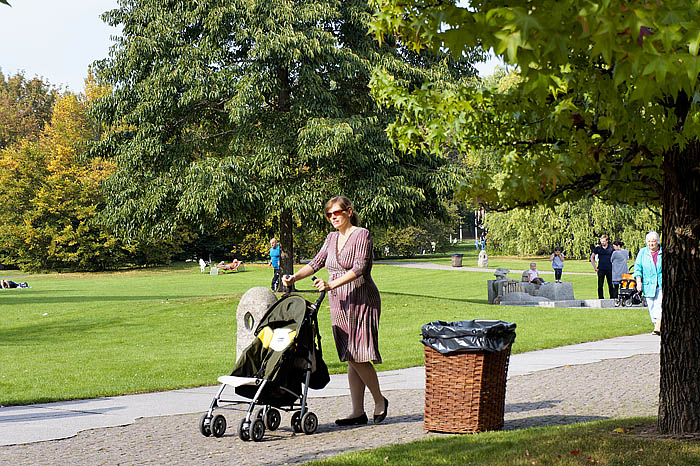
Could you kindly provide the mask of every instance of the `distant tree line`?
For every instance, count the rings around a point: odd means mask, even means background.
[[[279,236],[280,225],[277,217],[262,218],[243,212],[229,220],[209,223],[203,228],[183,223],[165,236],[136,235],[128,239],[110,229],[102,220],[107,203],[104,182],[115,173],[115,161],[110,157],[91,157],[86,154],[91,144],[103,138],[106,130],[88,111],[93,101],[111,92],[109,87],[98,84],[91,73],[86,80],[85,94],[61,92],[40,78],[27,79],[21,72],[7,77],[0,73],[0,172],[0,265],[29,271],[48,270],[77,271],[108,270],[129,267],[166,264],[171,261],[198,257],[216,261],[235,257],[246,260],[266,260],[271,236]],[[423,220],[413,227],[374,227],[376,255],[382,255],[386,245],[393,255],[410,255],[428,248],[433,240],[439,248],[445,247],[450,225],[449,219]],[[325,238],[327,227],[324,223],[306,224],[297,221],[293,223],[297,260],[311,258]]]
[[[634,255],[645,243],[645,234],[651,230],[660,231],[660,215],[643,206],[635,206],[623,204],[613,205],[594,198],[588,198],[577,201],[563,203],[553,207],[542,206],[529,209],[517,209],[506,212],[488,213],[486,217],[489,231],[488,238],[490,247],[503,254],[512,255],[534,255],[551,254],[555,246],[561,246],[567,258],[584,259],[590,256],[592,247],[598,242],[600,235],[606,234],[610,237],[610,241],[619,240],[625,243],[626,248]]]
[[[7,78],[0,72],[0,165],[0,202],[4,207],[0,212],[0,264],[31,270],[105,270],[125,267],[165,264],[173,260],[202,257],[206,260],[220,260],[235,257],[245,260],[266,260],[270,237],[279,236],[280,226],[277,216],[262,218],[244,213],[231,219],[210,223],[204,229],[183,223],[168,234],[155,239],[146,235],[127,239],[109,229],[100,219],[107,203],[104,182],[114,173],[115,163],[110,157],[87,157],[89,144],[102,138],[106,129],[88,112],[91,102],[109,93],[109,87],[99,85],[92,75],[88,76],[84,95],[58,91],[48,83],[37,78],[27,79],[20,73]],[[556,245],[563,245],[569,257],[586,257],[598,234],[606,232],[614,239],[622,239],[632,251],[641,246],[645,231],[658,227],[658,217],[644,207],[612,206],[590,198],[551,209],[541,208],[487,214],[489,245],[502,253],[517,255],[546,254]],[[375,257],[394,256],[408,257],[425,252],[441,252],[448,249],[450,236],[465,208],[445,201],[444,214],[438,218],[419,218],[409,224],[381,225],[371,218],[363,220],[363,225],[371,226],[374,238]],[[324,239],[329,227],[321,222],[309,224],[297,220],[293,223],[296,261],[311,258]],[[482,153],[472,158],[488,164],[490,154]],[[468,170],[475,160],[465,160],[462,165]]]
[[[86,109],[89,101],[105,91],[88,78],[85,96],[66,92],[60,93],[48,83],[36,78],[28,80],[20,73],[8,78],[0,73],[0,156],[0,206],[0,263],[28,270],[104,270],[128,265],[146,265],[163,263],[180,250],[179,244],[188,237],[187,231],[171,238],[128,243],[111,234],[95,220],[105,203],[101,184],[115,169],[108,159],[84,158],[87,143],[99,136],[96,123],[88,117]]]

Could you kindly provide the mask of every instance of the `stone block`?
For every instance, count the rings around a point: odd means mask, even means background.
[[[573,299],[574,300],[552,301],[553,307],[574,308],[578,308],[585,307],[585,301],[583,300]]]
[[[503,281],[499,280],[487,280],[487,288],[488,304],[494,304],[496,299],[499,295],[498,283]]]
[[[548,301],[548,299],[537,296],[533,296],[525,292],[512,292],[504,295],[501,300],[500,304],[505,305],[531,305],[539,303]]]
[[[481,267],[488,267],[488,256],[485,250],[482,249],[479,254],[478,259],[478,266]]]
[[[267,310],[277,301],[276,295],[269,289],[265,287],[255,287],[250,289],[242,296],[236,311],[237,331],[236,337],[237,341],[236,346],[237,353],[236,360],[238,359],[247,346],[251,344],[255,337],[254,332],[258,324]]]
[[[533,283],[525,282],[521,282],[520,284],[523,290],[527,293],[532,296],[536,296],[538,295],[539,285],[537,285]]]
[[[559,283],[549,282],[541,285],[537,294],[537,295],[553,301],[573,300],[574,299],[573,287],[571,282],[563,282]]]
[[[615,299],[588,299],[583,301],[585,302],[585,307],[592,308],[600,309],[615,308]]]

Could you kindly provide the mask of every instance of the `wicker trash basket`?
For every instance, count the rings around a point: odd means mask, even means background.
[[[453,433],[471,433],[501,429],[504,424],[504,416],[506,383],[511,345],[498,352],[479,351],[443,354],[425,345],[425,370],[426,380],[425,397],[424,430]]]

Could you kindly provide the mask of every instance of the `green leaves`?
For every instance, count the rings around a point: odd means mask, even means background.
[[[96,103],[92,110],[110,127],[109,136],[92,149],[94,153],[112,153],[118,170],[107,182],[109,224],[129,235],[165,234],[187,224],[203,230],[227,221],[242,227],[255,219],[274,221],[281,212],[293,212],[295,220],[310,228],[327,226],[318,211],[326,200],[340,191],[352,197],[366,223],[409,222],[418,217],[445,214],[440,200],[449,195],[454,178],[450,160],[419,152],[408,154],[393,149],[384,131],[395,115],[394,109],[379,108],[367,89],[373,67],[383,67],[388,73],[378,77],[430,94],[435,91],[421,85],[431,77],[441,81],[450,73],[474,72],[463,60],[449,59],[445,53],[415,53],[400,44],[380,44],[367,34],[370,10],[365,2],[316,1],[204,0],[199,2],[146,0],[136,4],[128,2],[107,15],[111,23],[122,27],[124,34],[109,58],[99,64],[101,76],[114,85],[114,92]],[[421,116],[417,106],[407,92],[401,105]],[[421,138],[418,130],[409,138]],[[391,90],[392,99],[402,97]]]
[[[453,88],[439,87],[427,93],[424,87],[410,90],[376,71],[372,84],[373,93],[380,103],[402,112],[387,131],[394,144],[403,150],[429,150],[437,155],[449,147],[464,153],[477,149],[503,154],[500,173],[476,172],[458,188],[460,195],[499,208],[554,202],[563,196],[595,195],[614,200],[627,191],[634,192],[633,199],[659,202],[662,188],[654,172],[668,152],[698,138],[698,103],[692,97],[698,93],[700,34],[700,4],[677,1],[653,2],[621,6],[618,2],[575,0],[529,2],[525,4],[502,1],[474,4],[458,13],[449,6],[432,6],[419,1],[376,0],[380,9],[373,24],[375,34],[392,33],[419,48],[447,48],[457,55],[476,43],[485,49],[491,48],[519,71],[519,80],[504,92],[502,87],[463,82]],[[429,31],[439,18],[441,26]]]

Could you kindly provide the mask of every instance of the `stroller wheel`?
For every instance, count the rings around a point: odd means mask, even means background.
[[[200,418],[199,425],[201,434],[206,437],[208,437],[212,434],[211,429],[211,425],[210,420],[208,417],[208,413],[204,413]]]
[[[250,439],[250,423],[248,420],[247,422],[245,418],[243,419],[242,419],[239,425],[239,429],[238,434],[239,434],[239,438],[244,441],[249,441]]]
[[[295,433],[302,433],[301,418],[300,413],[301,412],[297,411],[293,413],[291,420],[291,425]]]
[[[313,434],[317,430],[318,424],[318,419],[316,415],[312,412],[308,412],[304,414],[301,421],[304,434]]]
[[[628,306],[628,307],[633,305],[632,299],[631,298],[627,298],[624,302],[624,306]]]
[[[264,435],[265,431],[265,427],[264,422],[260,419],[256,419],[251,426],[251,430],[250,435],[253,441],[257,442],[261,441]]]
[[[276,430],[280,425],[281,421],[281,417],[280,412],[276,409],[270,408],[267,413],[264,420],[266,428],[272,431]]]
[[[210,428],[211,432],[214,436],[218,438],[223,436],[226,430],[227,425],[225,417],[220,414],[216,414],[212,419],[210,424]]]

